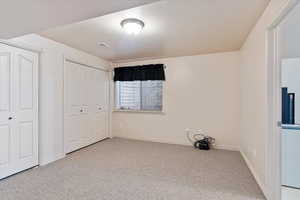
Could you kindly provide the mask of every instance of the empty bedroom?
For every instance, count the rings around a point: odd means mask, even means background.
[[[0,130],[0,200],[183,200],[291,200],[300,199],[299,188],[294,187],[299,163],[290,158],[298,153],[298,148],[291,148],[287,141],[285,134],[299,128],[294,115],[297,110],[297,96],[293,90],[297,76],[293,73],[289,75],[280,67],[294,64],[292,69],[297,71],[296,56],[286,55],[291,48],[295,55],[300,55],[296,27],[300,19],[299,0],[225,0],[74,0],[70,1],[48,0],[3,0],[0,10]],[[293,140],[290,144],[296,145],[297,141]]]

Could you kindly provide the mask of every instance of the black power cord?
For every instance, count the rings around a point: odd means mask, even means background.
[[[191,130],[187,130],[187,136],[188,140],[192,143],[195,148],[202,150],[209,150],[211,145],[213,145],[215,142],[215,138],[208,136],[207,136],[201,132],[203,132],[202,130],[198,130],[196,131],[200,133],[193,134],[189,131]]]

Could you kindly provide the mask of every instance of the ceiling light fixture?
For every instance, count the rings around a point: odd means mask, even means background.
[[[145,25],[144,22],[138,19],[134,18],[127,18],[129,19],[124,19],[121,23],[122,28],[129,34],[133,35],[137,35],[141,32]]]

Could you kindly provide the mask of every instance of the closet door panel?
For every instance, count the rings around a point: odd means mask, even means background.
[[[13,173],[13,160],[14,158],[12,150],[13,150],[13,131],[12,133],[13,123],[9,118],[12,114],[13,110],[12,92],[12,81],[13,73],[12,75],[13,67],[13,53],[10,48],[4,45],[0,45],[0,179],[5,177]]]
[[[90,128],[90,118],[89,111],[90,113],[89,98],[89,93],[90,89],[89,87],[90,77],[90,73],[91,69],[87,67],[79,65],[78,65],[81,69],[81,74],[82,74],[80,86],[81,98],[81,110],[82,110],[80,118],[81,118],[81,135],[80,139],[83,147],[90,144],[91,142],[91,136],[92,134]]]
[[[93,117],[93,108],[92,110],[93,95],[94,91],[92,85],[93,87],[93,77],[92,77],[94,69],[87,67],[85,67],[85,78],[84,82],[85,94],[86,98],[85,101],[85,105],[83,106],[84,110],[84,115],[85,125],[85,133],[87,144],[86,142],[87,145],[91,144],[95,142],[94,137],[94,126],[92,121]]]
[[[14,66],[15,66],[14,93],[14,98],[16,101],[16,107],[15,114],[16,115],[12,116],[14,121],[16,125],[14,146],[16,146],[16,169],[17,171],[24,168],[28,168],[34,166],[38,164],[38,123],[37,125],[38,117],[38,55],[34,53],[18,49],[15,53]]]
[[[75,64],[70,62],[66,62],[65,65],[65,83],[64,81],[65,87],[65,121],[64,125],[65,139],[65,151],[68,153],[75,150],[81,146],[80,140],[81,134],[81,121],[80,117],[81,109],[81,100],[80,87],[82,76],[80,67]]]
[[[99,140],[103,139],[107,137],[107,126],[106,128],[107,120],[107,92],[108,94],[107,87],[107,73],[99,70],[95,73],[95,83],[96,81],[95,88],[96,93],[95,96],[96,96],[95,101],[96,99],[95,109],[96,129],[96,136],[98,140]]]
[[[88,79],[87,81],[88,85],[88,96],[89,114],[89,121],[90,139],[91,143],[93,143],[97,141],[96,128],[97,124],[95,120],[95,107],[96,101],[95,97],[96,93],[95,86],[96,83],[95,78],[95,73],[98,71],[95,69],[89,68]]]
[[[71,104],[72,94],[72,90],[71,85],[72,81],[71,78],[72,76],[71,63],[65,62],[64,69],[64,151],[66,152],[70,152],[71,150],[71,144],[74,140],[73,136],[72,115],[73,112]]]
[[[11,130],[10,131],[11,124],[8,119],[10,117],[11,109],[11,70],[12,72],[11,60],[12,54],[8,51],[10,50],[1,49],[0,58],[0,134],[0,166],[3,165],[7,165],[9,161],[10,157],[10,152]],[[0,170],[1,172],[1,167]]]

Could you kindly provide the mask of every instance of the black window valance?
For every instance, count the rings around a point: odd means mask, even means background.
[[[152,64],[151,65],[131,66],[123,67],[119,67],[114,69],[114,81],[134,81],[159,80],[165,80],[164,64]]]

